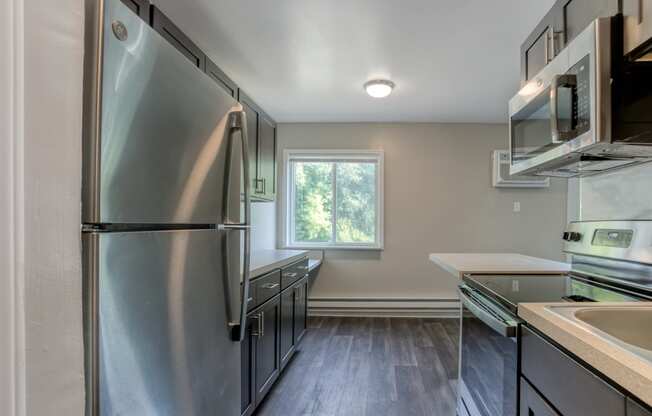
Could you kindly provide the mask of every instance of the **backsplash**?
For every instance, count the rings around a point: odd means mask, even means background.
[[[569,184],[569,219],[578,219],[583,221],[592,220],[652,220],[652,164],[646,164],[635,167],[618,170],[600,175],[584,178],[573,184]]]

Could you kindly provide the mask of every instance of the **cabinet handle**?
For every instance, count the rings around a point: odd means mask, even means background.
[[[247,304],[248,304],[254,301],[254,298],[253,297],[249,297],[247,300]]]
[[[279,286],[279,283],[266,283],[260,286],[263,288],[266,289],[273,289]]]
[[[253,329],[252,327],[251,334],[254,336],[259,337],[261,336],[260,331],[260,316],[261,315],[257,314],[253,316],[252,315],[252,319],[256,319],[256,325]]]
[[[284,272],[283,277],[289,278],[293,278],[297,276],[299,274],[295,272],[291,273],[285,273]]]
[[[255,187],[254,185],[255,191],[255,193],[259,194],[263,193],[264,195],[264,179],[254,179]],[[263,185],[263,189],[261,190],[260,191],[259,184],[261,184]]]
[[[265,322],[264,324],[265,318],[265,313],[263,310],[260,314],[259,325],[259,331],[260,337],[264,337],[265,327]]]

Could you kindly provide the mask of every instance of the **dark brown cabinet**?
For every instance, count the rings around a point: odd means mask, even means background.
[[[128,7],[142,19],[147,22],[150,23],[150,4],[148,0],[121,0],[123,4],[124,4]]]
[[[299,282],[288,288],[281,294],[281,318],[280,331],[281,353],[281,368],[283,369],[292,357],[297,347],[307,330],[307,297],[308,279],[304,276]]]
[[[276,123],[243,91],[239,89],[238,98],[247,116],[250,173],[251,179],[252,198],[256,201],[274,201],[276,190]]]
[[[276,193],[276,124],[263,113],[259,119],[258,163],[258,182],[259,186],[258,193],[261,199],[273,201]]]
[[[251,310],[247,316],[246,336],[241,346],[241,379],[242,384],[241,411],[243,416],[251,415],[267,394],[297,349],[307,330],[307,297],[308,283],[307,270],[302,269],[304,262],[307,266],[307,259],[303,259],[288,266],[282,270],[275,270],[252,280],[251,285]],[[281,292],[280,287],[281,273],[288,270],[303,270],[301,275]]]
[[[292,288],[284,291],[281,296],[281,315],[280,334],[281,368],[284,368],[291,358],[294,351],[295,343],[294,336],[296,291]]]
[[[238,88],[234,81],[229,78],[213,61],[206,57],[206,64],[205,70],[207,75],[213,79],[224,91],[232,97],[237,99],[237,92]]]
[[[632,399],[628,398],[627,403],[627,416],[652,416],[652,411],[646,409],[642,406],[632,400]]]
[[[247,123],[249,162],[250,184],[254,196],[256,195],[257,175],[257,170],[258,140],[259,122],[258,124],[259,115],[258,111],[254,103],[239,89],[238,98],[246,115]]]
[[[163,37],[196,66],[201,70],[204,71],[206,67],[206,56],[198,46],[186,35],[159,9],[155,6],[152,6],[151,23],[152,27]]]
[[[532,387],[524,378],[521,378],[520,385],[520,415],[525,416],[561,416],[553,409],[547,403]]]
[[[216,63],[209,59],[197,45],[157,7],[152,5],[146,0],[120,0],[149,22],[156,31],[189,60],[191,64],[203,71],[223,89],[226,93],[240,101],[247,116],[250,183],[253,201],[274,201],[276,193],[276,123],[248,96],[237,85]]]
[[[254,383],[255,379],[255,342],[259,324],[258,319],[258,315],[252,314],[247,319],[245,339],[241,343],[241,414],[247,416],[253,413],[255,406],[255,387]]]
[[[308,278],[304,277],[294,288],[294,326],[293,337],[295,345],[299,343],[307,331],[307,302]]]
[[[583,366],[583,365],[529,328],[523,327],[521,333],[521,374],[541,395],[563,415],[625,416],[625,397],[612,386]],[[566,383],[565,380],[574,380],[574,383]]]
[[[280,297],[276,297],[263,305],[258,313],[258,318],[260,325],[256,339],[255,375],[256,399],[257,405],[263,399],[278,377],[280,370],[279,332],[280,314]]]
[[[521,45],[521,86],[531,79],[557,55],[561,50],[590,24],[595,18],[613,16],[620,12],[619,0],[558,0]]]

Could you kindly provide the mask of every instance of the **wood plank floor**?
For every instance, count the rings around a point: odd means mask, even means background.
[[[330,416],[414,416],[455,416],[459,322],[455,319],[426,319],[313,317],[309,323],[310,328],[301,345],[301,350],[297,352],[277,383],[257,411],[256,416],[284,416],[307,415]]]

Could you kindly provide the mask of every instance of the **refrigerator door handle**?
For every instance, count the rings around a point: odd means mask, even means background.
[[[244,190],[244,222],[240,224],[219,224],[218,229],[230,231],[243,231],[244,235],[244,248],[243,263],[241,268],[242,272],[242,287],[240,299],[239,314],[237,321],[233,315],[229,324],[231,329],[232,339],[240,342],[244,340],[246,333],[246,325],[247,303],[246,301],[249,297],[250,273],[250,252],[251,201],[250,186],[248,141],[246,115],[243,111],[237,111],[230,114],[229,126],[230,130],[229,138],[230,138],[229,148],[233,149],[232,142],[234,133],[240,131]],[[231,167],[227,165],[226,180],[226,196],[225,203],[227,208],[230,205],[228,199],[230,196],[230,183]],[[236,302],[231,295],[228,300],[231,303]],[[225,210],[225,217],[228,218],[228,210]],[[239,282],[235,282],[235,287],[239,287]],[[237,198],[241,198],[240,191]],[[225,260],[229,265],[229,258]],[[230,311],[236,309],[229,307]]]

